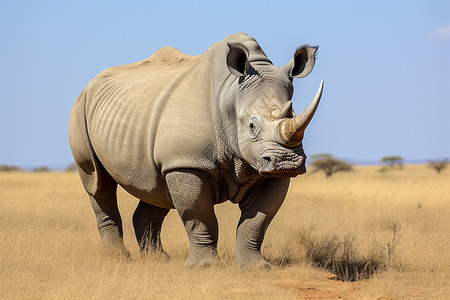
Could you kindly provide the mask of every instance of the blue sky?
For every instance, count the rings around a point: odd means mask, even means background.
[[[278,65],[283,65],[290,60],[296,47],[305,44],[320,45],[316,67],[308,77],[295,80],[294,108],[298,112],[303,111],[314,95],[322,78],[325,82],[324,94],[318,111],[306,133],[304,144],[306,154],[327,153],[357,162],[375,162],[388,155],[399,155],[410,161],[450,157],[450,1],[436,1],[188,1],[7,1],[0,2],[0,163],[30,168],[44,165],[62,169],[72,161],[68,138],[68,119],[72,105],[87,83],[103,69],[144,59],[163,46],[173,46],[188,54],[201,54],[214,43],[235,32],[244,32],[255,37],[271,60]]]

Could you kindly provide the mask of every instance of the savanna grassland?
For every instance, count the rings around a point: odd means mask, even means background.
[[[293,180],[286,200],[268,230],[263,247],[263,255],[275,266],[270,270],[245,271],[233,267],[235,240],[235,230],[239,217],[238,206],[227,203],[215,206],[219,222],[219,250],[224,265],[207,269],[185,269],[183,263],[188,251],[188,241],[181,222],[175,210],[170,212],[163,226],[162,244],[173,259],[167,263],[155,257],[140,258],[130,218],[138,201],[119,189],[119,205],[124,225],[125,243],[132,255],[132,260],[104,257],[91,206],[76,173],[51,172],[35,173],[16,172],[0,173],[0,299],[45,298],[101,298],[192,299],[302,299],[336,298],[353,299],[450,299],[450,170],[445,170],[439,175],[426,166],[406,166],[403,170],[378,171],[379,167],[356,167],[354,172],[336,174],[327,179],[322,173],[309,173]]]

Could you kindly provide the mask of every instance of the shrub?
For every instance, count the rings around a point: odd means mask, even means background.
[[[390,168],[385,167],[381,167],[378,171],[378,172],[383,173],[387,172],[389,169]]]
[[[0,172],[8,172],[21,171],[23,170],[16,166],[6,165],[0,165]]]
[[[49,168],[45,166],[42,166],[40,167],[35,168],[31,171],[36,172],[47,172],[51,170]]]

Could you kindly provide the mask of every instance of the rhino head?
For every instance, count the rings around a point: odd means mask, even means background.
[[[302,142],[304,133],[316,110],[322,94],[323,86],[322,80],[316,96],[304,112],[299,115],[295,115],[292,106],[293,87],[292,82],[293,78],[299,78],[307,76],[313,69],[317,47],[304,46],[297,49],[292,60],[283,67],[274,66],[261,50],[259,55],[249,56],[249,50],[243,45],[229,45],[230,49],[227,58],[227,65],[230,72],[238,78],[235,99],[237,126],[238,147],[243,159],[263,176],[284,177],[294,177],[306,172],[306,156],[304,152]]]

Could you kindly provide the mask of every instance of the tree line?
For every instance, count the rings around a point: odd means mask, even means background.
[[[335,158],[330,154],[325,153],[321,154],[312,155],[310,164],[313,168],[312,173],[322,171],[327,178],[338,172],[347,172],[353,170],[353,165],[344,160]],[[395,168],[399,169],[403,168],[403,158],[400,156],[386,156],[381,159],[381,163],[387,167],[385,167],[380,169],[380,172],[384,172],[390,169],[394,169]],[[432,168],[438,175],[443,170],[448,167],[449,161],[446,157],[445,159],[430,160],[428,163],[428,167]]]

